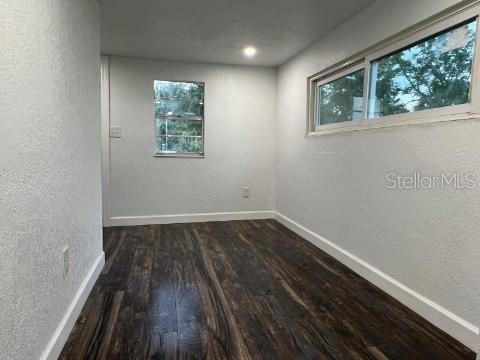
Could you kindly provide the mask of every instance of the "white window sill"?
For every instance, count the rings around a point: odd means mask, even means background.
[[[429,124],[441,122],[464,120],[480,120],[480,113],[473,113],[470,112],[466,113],[443,115],[424,117],[413,117],[408,119],[404,118],[406,114],[397,115],[374,119],[348,122],[335,124],[331,124],[317,127],[316,131],[311,131],[306,134],[306,137],[327,135],[332,134],[346,132],[366,130],[394,127]]]
[[[201,159],[205,158],[205,154],[188,154],[168,153],[163,153],[165,154],[160,153],[156,153],[155,152],[154,157],[165,158],[194,158]]]

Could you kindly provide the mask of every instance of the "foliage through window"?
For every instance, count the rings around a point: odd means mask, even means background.
[[[155,131],[156,135],[155,148],[156,155],[184,155],[192,154],[203,155],[204,151],[204,84],[197,82],[188,82],[164,81],[154,80],[154,87],[155,117]]]
[[[444,32],[433,36],[412,46],[372,62],[368,118],[372,118],[396,114],[463,104],[467,103],[469,99],[476,28],[476,21],[471,21]]]
[[[480,54],[477,47],[480,43],[477,32],[479,26],[480,5],[459,4],[450,14],[440,14],[423,23],[416,29],[410,29],[408,33],[398,34],[395,39],[374,46],[308,79],[308,130],[328,133],[337,131],[354,130],[366,128],[437,121],[463,117],[467,118],[480,113],[480,70],[474,69],[480,62]],[[423,112],[410,115],[407,114],[421,111]]]
[[[355,120],[360,120],[362,115],[364,78],[364,68],[319,86],[317,93],[317,126]]]

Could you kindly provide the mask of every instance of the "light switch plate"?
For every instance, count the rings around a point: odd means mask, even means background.
[[[122,137],[121,128],[122,127],[116,126],[111,126],[110,129],[110,137],[113,138],[120,138]]]

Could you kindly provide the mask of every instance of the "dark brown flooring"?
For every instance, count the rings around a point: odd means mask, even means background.
[[[90,295],[61,355],[61,359],[342,359],[474,359],[475,355],[459,343],[306,241],[273,220],[262,220],[107,228],[104,233],[106,257],[105,268]]]

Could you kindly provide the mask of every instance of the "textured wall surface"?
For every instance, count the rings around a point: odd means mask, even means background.
[[[39,359],[88,271],[102,251],[101,219],[100,130],[99,34],[98,5],[97,0],[26,0],[0,0],[0,7],[0,186],[0,359]],[[70,274],[63,280],[61,250],[68,245],[70,250]]]
[[[110,71],[111,125],[122,126],[122,139],[111,139],[111,216],[139,216],[263,210],[272,210],[274,206],[274,177],[276,82],[276,70],[269,68],[160,62],[111,56]],[[168,158],[154,158],[154,133],[153,84],[154,80],[188,80],[205,82],[205,159]],[[241,198],[241,185],[253,186],[250,199]]]
[[[353,19],[279,68],[278,91],[278,107],[276,193],[276,207],[278,211],[371,264],[390,276],[475,325],[480,326],[480,276],[480,245],[478,231],[480,227],[480,189],[456,190],[451,188],[432,190],[386,190],[386,174],[393,171],[407,176],[417,170],[428,176],[445,172],[473,173],[480,180],[480,122],[475,120],[352,132],[305,138],[306,104],[306,81],[307,77],[455,3],[447,0],[403,1],[378,1]]]

